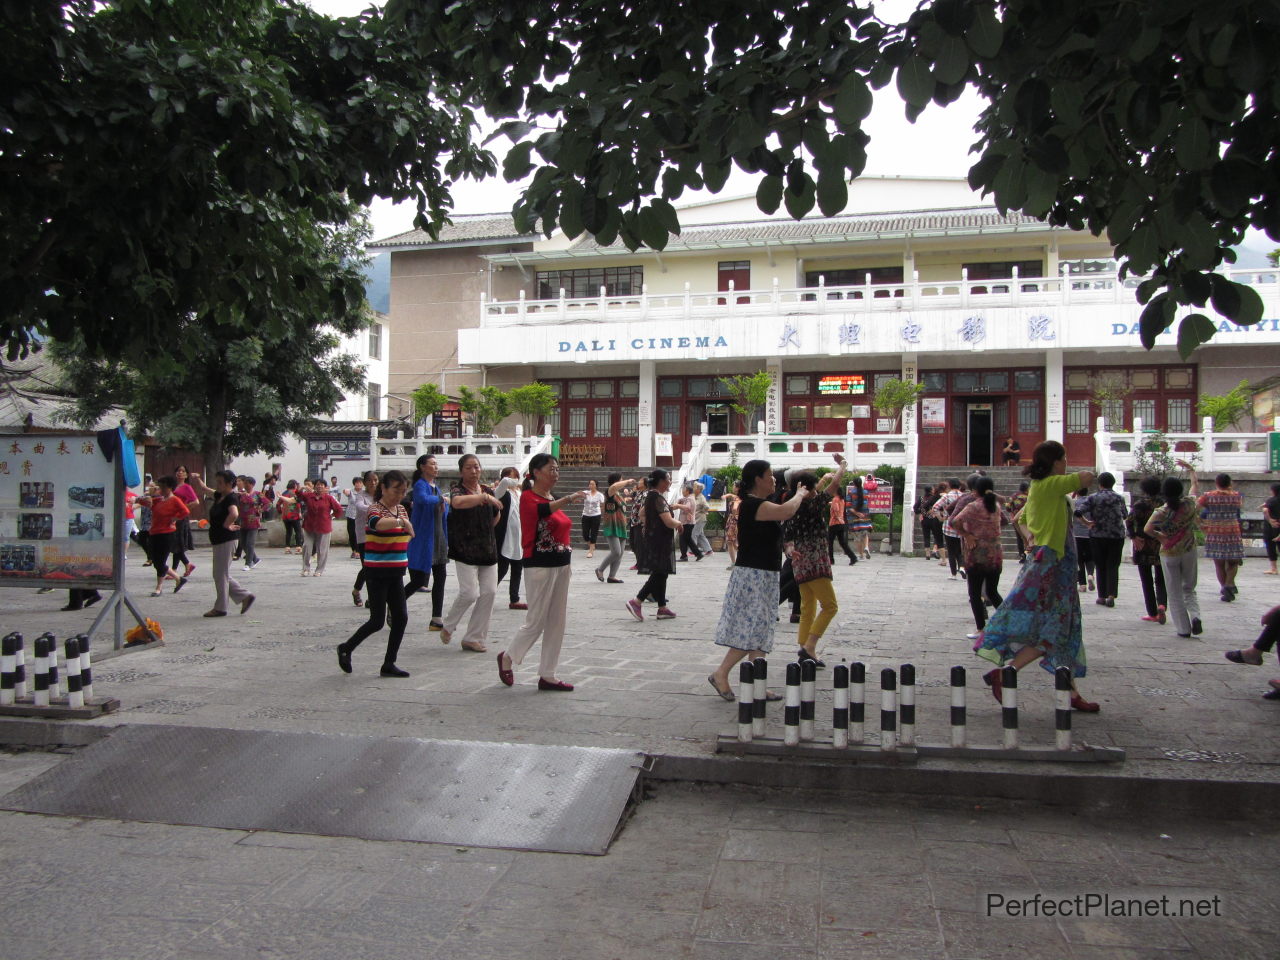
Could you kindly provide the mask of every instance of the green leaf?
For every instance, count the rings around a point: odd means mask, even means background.
[[[865,81],[859,74],[850,72],[845,78],[832,104],[837,121],[845,127],[857,127],[870,113],[873,103],[873,96]]]
[[[1192,313],[1182,319],[1179,325],[1177,344],[1179,353],[1183,360],[1187,360],[1199,345],[1212,339],[1216,331],[1216,325],[1206,316],[1199,313]]]
[[[935,59],[934,74],[937,81],[944,84],[957,83],[963,79],[969,70],[970,63],[969,50],[961,37],[947,36],[941,40]]]
[[[529,140],[515,144],[508,152],[503,165],[503,177],[508,182],[515,182],[524,178],[533,167],[530,157],[533,145]]]
[[[638,215],[638,232],[645,245],[652,249],[661,251],[666,247],[669,236],[666,228],[663,224],[660,217],[650,205],[640,208]]]
[[[985,155],[971,167],[967,178],[971,190],[987,192],[1006,159],[1005,154],[989,153]]]
[[[848,202],[848,186],[842,174],[838,173],[831,175],[820,175],[816,188],[817,203],[822,213],[827,216],[833,216],[843,211]]]
[[[984,3],[973,7],[973,21],[965,33],[965,38],[971,50],[980,57],[992,58],[999,52],[1003,37],[1003,26],[997,18],[993,7]]]
[[[1002,210],[1021,209],[1026,201],[1027,193],[1026,164],[1018,157],[1009,157],[1001,167],[994,180],[992,186],[997,205]]]
[[[789,214],[796,219],[801,219],[811,211],[816,199],[816,187],[811,177],[805,172],[800,192],[795,192],[788,190],[784,192],[784,203]]]
[[[1218,158],[1206,125],[1189,112],[1183,112],[1183,119],[1175,135],[1175,154],[1180,165],[1188,170],[1201,170],[1210,167]]]
[[[723,188],[731,170],[731,163],[727,160],[719,160],[714,162],[703,162],[702,167],[702,177],[707,189],[712,193],[717,193]]]
[[[582,211],[583,192],[577,181],[572,181],[563,188],[559,220],[560,229],[568,239],[574,239],[583,233],[584,227]]]
[[[1140,317],[1140,335],[1143,346],[1149,350],[1153,348],[1157,336],[1168,328],[1173,316],[1174,305],[1167,293],[1161,293],[1156,295],[1144,309]]]
[[[758,208],[767,215],[776,212],[781,203],[783,191],[783,182],[780,176],[769,175],[764,177],[760,182],[757,189],[756,200]]]
[[[679,235],[681,231],[678,214],[674,206],[665,199],[658,197],[650,200],[650,205],[669,234]]]
[[[903,100],[916,107],[925,107],[932,98],[936,82],[930,72],[928,63],[923,57],[913,55],[898,69],[897,88]]]
[[[177,59],[177,67],[180,69],[187,69],[197,64],[198,62],[195,57],[188,53],[184,53]]]
[[[1209,278],[1212,285],[1210,300],[1215,312],[1240,325],[1250,325],[1258,322],[1262,319],[1263,303],[1260,297],[1253,288],[1230,280],[1218,274],[1211,274]]]

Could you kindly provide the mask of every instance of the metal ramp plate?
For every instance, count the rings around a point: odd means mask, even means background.
[[[605,854],[633,790],[643,758],[638,752],[611,749],[236,730],[156,725],[126,725],[1,799],[0,808],[44,814],[95,817],[236,829],[599,855]]]

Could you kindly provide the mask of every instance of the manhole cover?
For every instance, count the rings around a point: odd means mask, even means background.
[[[104,673],[94,672],[93,676],[94,682],[121,683],[130,683],[142,680],[160,678],[161,674],[132,670],[125,670]]]
[[[1242,763],[1247,761],[1246,756],[1238,753],[1201,750],[1186,750],[1176,749],[1164,751],[1164,755],[1167,759],[1179,761],[1220,763]]]
[[[156,699],[140,704],[130,709],[140,712],[173,715],[180,715],[189,713],[205,705],[200,702],[162,699]]]

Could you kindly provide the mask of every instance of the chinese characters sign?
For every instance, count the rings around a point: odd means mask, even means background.
[[[0,437],[0,582],[39,582],[43,585],[93,581],[109,586],[113,579],[114,535],[117,505],[115,501],[115,465],[104,459],[95,436],[68,436],[8,435]]]
[[[818,393],[823,394],[864,394],[866,390],[866,383],[863,375],[834,375],[821,377],[818,382]]]

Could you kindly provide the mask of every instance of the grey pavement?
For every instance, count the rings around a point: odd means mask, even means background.
[[[0,813],[0,858],[6,866],[1,951],[6,960],[41,960],[75,956],[91,960],[295,960],[504,958],[559,960],[847,958],[1148,960],[1275,957],[1280,944],[1273,918],[1280,903],[1274,884],[1278,828],[1156,817],[1141,822],[954,802],[902,805],[874,799],[797,791],[662,783],[639,805],[606,857],[595,857]],[[1077,903],[1085,895],[1203,900],[1210,916],[1194,918],[1068,917],[1021,919],[985,915],[991,894]],[[0,782],[15,785],[52,762],[46,756],[0,756]]]
[[[367,616],[350,598],[356,563],[335,550],[324,578],[301,578],[299,560],[269,548],[260,567],[237,575],[259,597],[248,615],[209,620],[200,617],[212,604],[207,551],[195,553],[200,568],[183,592],[151,599],[151,572],[132,560],[128,575],[134,599],[165,631],[164,645],[98,663],[96,692],[120,699],[123,709],[91,724],[146,723],[617,747],[678,756],[707,756],[718,733],[734,730],[735,710],[715,697],[705,679],[722,652],[711,643],[728,572],[725,554],[680,564],[670,584],[673,620],[634,622],[622,606],[642,582],[624,568],[622,585],[599,584],[583,551],[576,552],[569,600],[570,620],[558,674],[578,687],[569,695],[536,691],[537,646],[509,689],[498,684],[494,656],[511,637],[524,614],[507,609],[505,583],[498,590],[487,655],[464,652],[428,632],[429,597],[422,593],[410,599],[410,625],[398,662],[413,675],[405,681],[378,677],[385,634],[373,637],[356,653],[354,675],[339,673],[333,649]],[[1103,706],[1098,715],[1074,715],[1078,741],[1126,749],[1130,776],[1280,781],[1280,744],[1272,734],[1280,704],[1260,699],[1277,667],[1238,666],[1223,659],[1223,650],[1247,645],[1257,636],[1260,615],[1280,597],[1280,578],[1264,576],[1265,562],[1250,560],[1240,573],[1238,601],[1221,604],[1209,561],[1202,561],[1200,579],[1205,634],[1180,640],[1172,627],[1144,623],[1135,568],[1126,564],[1114,610],[1083,599],[1089,673],[1080,688]],[[836,586],[841,609],[819,650],[828,662],[863,660],[868,667],[868,704],[877,704],[880,668],[914,662],[918,675],[918,735],[921,742],[948,743],[949,669],[956,664],[969,666],[969,741],[980,745],[1000,743],[1000,712],[979,680],[987,664],[974,656],[964,635],[973,629],[964,584],[927,559],[877,556],[856,566],[836,565]],[[49,628],[60,636],[87,628],[94,611],[59,613],[66,593],[0,592],[5,628],[22,630],[29,638]],[[1043,747],[1053,743],[1052,676],[1032,667],[1022,678],[1022,742]],[[781,607],[771,684],[782,685],[784,661],[793,657],[795,630]],[[830,736],[830,670],[820,673],[819,738]],[[781,710],[769,718],[772,736],[781,731]],[[1002,588],[1011,584],[1015,570],[1007,565]],[[874,723],[868,723],[867,740],[878,738]]]

